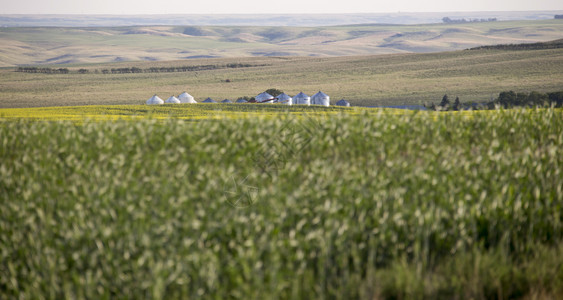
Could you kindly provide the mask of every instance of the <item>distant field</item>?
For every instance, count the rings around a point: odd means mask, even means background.
[[[306,57],[264,57],[197,59],[161,62],[126,62],[107,64],[79,65],[67,65],[72,74],[32,74],[15,72],[16,67],[0,69],[0,107],[22,107],[125,104],[142,104],[155,93],[164,98],[187,91],[199,101],[209,97],[218,100],[229,99],[233,100],[243,96],[254,96],[269,88],[278,88],[293,96],[302,91],[310,95],[320,90],[331,96],[332,104],[344,97],[354,105],[379,105],[422,104],[426,102],[439,102],[445,93],[452,97],[459,96],[462,102],[484,102],[506,90],[551,92],[560,90],[563,85],[563,48],[540,50],[500,50],[490,49],[418,54],[400,54],[369,56],[351,56],[324,58]],[[101,74],[104,69],[137,67],[142,69],[190,66],[223,66],[227,64],[241,64],[240,68],[222,68],[189,72],[120,74]],[[76,74],[82,68],[88,70],[88,74]]]
[[[379,24],[365,25],[307,27],[271,26],[144,26],[122,27],[28,27],[0,28],[0,66],[45,64],[98,63],[118,61],[156,61],[216,57],[283,56],[340,56],[416,52],[433,52],[458,50],[479,46],[496,44],[541,42],[563,38],[563,23],[559,20],[535,20],[531,21],[512,21],[454,24],[396,25],[383,25]]]

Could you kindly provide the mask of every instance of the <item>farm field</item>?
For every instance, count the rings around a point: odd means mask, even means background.
[[[562,38],[563,24],[560,20],[528,20],[449,24],[442,23],[410,25],[366,24],[335,26],[296,27],[290,26],[153,26],[95,27],[14,27],[0,28],[0,67],[24,65],[103,63],[121,61],[161,61],[200,58],[279,56],[311,56],[326,57],[375,54],[435,52],[460,50],[483,45],[543,42]]]
[[[192,110],[203,116],[210,105],[199,104],[191,106],[132,106],[129,112],[144,109],[157,117],[130,120],[60,121],[39,121],[21,116],[0,121],[0,298],[149,298],[153,299],[220,298],[258,299],[263,298],[300,299],[497,298],[557,299],[563,297],[563,226],[562,222],[563,186],[563,111],[559,109],[503,110],[465,113],[403,112],[353,108],[345,109],[327,108],[328,114],[314,114],[319,107],[295,108],[294,112],[265,118],[224,116],[187,121],[181,113],[169,114],[167,109]],[[281,110],[277,105],[247,105],[247,113]],[[90,115],[97,107],[83,107]],[[243,106],[234,106],[242,116]],[[228,111],[225,104],[215,107]],[[67,107],[69,113],[80,108]]]
[[[311,27],[216,26],[38,27],[0,28],[0,299],[227,299],[562,299],[563,291],[563,108],[548,108],[444,112],[373,108],[367,106],[438,104],[444,94],[465,102],[487,102],[504,91],[548,93],[563,88],[563,24],[558,20],[402,25],[375,24]],[[291,106],[272,104],[201,104],[208,96],[217,101],[254,96],[272,87],[290,94],[326,92],[333,103],[346,98],[353,107]],[[187,90],[200,104],[143,105],[154,93],[164,99]],[[473,46],[551,41],[547,44],[462,50]]]
[[[11,120],[56,121],[71,121],[82,122],[86,121],[131,120],[148,119],[165,120],[170,119],[192,121],[223,119],[259,118],[266,119],[291,116],[298,117],[331,117],[341,114],[351,115],[368,114],[374,115],[382,113],[389,114],[405,114],[410,112],[400,109],[380,109],[357,107],[333,107],[296,105],[290,106],[278,104],[241,104],[199,103],[197,104],[135,105],[107,105],[52,107],[28,108],[16,108],[0,109],[0,119]],[[469,116],[473,112],[464,112]]]
[[[23,107],[128,104],[142,104],[155,93],[164,98],[187,91],[199,102],[208,97],[219,101],[227,98],[233,100],[245,96],[254,96],[270,88],[278,88],[293,96],[302,91],[311,95],[321,90],[331,96],[332,103],[344,98],[354,105],[388,105],[421,104],[439,101],[446,92],[451,97],[459,96],[462,102],[486,102],[502,91],[528,92],[533,91],[546,92],[559,91],[563,85],[563,48],[537,50],[503,50],[487,49],[418,54],[400,54],[320,58],[304,57],[265,57],[197,59],[163,62],[129,62],[106,64],[73,65],[68,67],[70,74],[36,74],[15,72],[15,68],[0,69],[0,107]],[[194,71],[175,72],[111,74],[111,69],[136,68],[143,70],[180,67],[198,69]],[[87,74],[77,74],[79,69],[88,70]],[[102,74],[105,69],[110,74]]]

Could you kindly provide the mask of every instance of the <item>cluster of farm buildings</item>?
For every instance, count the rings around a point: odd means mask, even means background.
[[[330,97],[323,92],[319,91],[319,92],[310,97],[302,92],[292,97],[284,93],[281,94],[275,97],[268,93],[264,92],[256,96],[254,100],[249,101],[241,98],[235,101],[238,103],[275,103],[289,105],[315,105],[330,106]],[[171,96],[165,101],[160,98],[156,95],[147,100],[146,104],[152,105],[155,104],[169,104],[192,103],[197,103],[193,96],[192,96],[186,92],[184,92],[177,97]],[[335,103],[338,106],[350,106],[349,102],[343,99]],[[218,102],[210,98],[206,98],[202,103],[218,103]],[[223,103],[234,103],[230,100],[226,99],[221,101]]]

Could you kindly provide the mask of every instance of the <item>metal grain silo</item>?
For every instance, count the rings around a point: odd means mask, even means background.
[[[146,101],[146,104],[151,105],[155,105],[162,104],[165,102],[155,94],[155,95],[151,97],[151,98]]]
[[[292,105],[293,103],[293,98],[288,95],[284,93],[283,93],[279,95],[278,95],[276,104],[277,103],[281,104]]]
[[[259,103],[273,103],[274,99],[275,99],[271,94],[264,92],[255,97],[256,102]]]
[[[167,104],[177,104],[181,103],[179,99],[174,96],[172,96],[168,98],[165,102]]]
[[[181,103],[197,103],[194,98],[194,97],[189,94],[188,93],[184,91],[183,93],[178,96],[178,100],[179,99]]]
[[[293,103],[296,105],[310,105],[311,103],[311,98],[307,95],[302,92],[300,92],[300,93],[294,96],[293,99]]]
[[[324,93],[320,91],[319,92],[312,96],[311,99],[311,104],[316,105],[329,106],[330,104],[330,97]]]

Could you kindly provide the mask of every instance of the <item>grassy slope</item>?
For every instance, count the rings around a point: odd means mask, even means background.
[[[540,21],[516,21],[458,24],[392,25],[365,25],[322,27],[240,27],[232,26],[182,27],[166,26],[144,27],[58,28],[37,27],[33,28],[0,28],[0,66],[9,66],[25,64],[82,63],[109,62],[115,60],[168,60],[204,56],[225,57],[286,55],[299,56],[325,56],[358,55],[409,52],[430,52],[455,50],[490,44],[536,42],[546,41],[560,38],[563,31],[563,22],[556,20],[544,20]]]
[[[324,58],[286,57],[281,58],[269,57],[207,59],[161,62],[119,63],[70,67],[76,69],[83,67],[92,70],[89,74],[50,75],[17,73],[10,68],[0,70],[0,107],[21,107],[104,104],[142,104],[156,92],[162,99],[187,91],[199,101],[209,97],[219,100],[227,98],[234,99],[243,96],[254,96],[271,87],[279,88],[292,95],[302,91],[310,95],[320,90],[330,95],[332,102],[345,98],[355,105],[402,104],[418,104],[431,101],[439,102],[445,92],[452,97],[459,96],[462,102],[486,101],[504,90],[527,91],[535,90],[546,92],[560,90],[563,85],[563,49],[522,51],[479,50],[418,54],[401,54],[370,56],[355,56]],[[229,63],[243,63],[262,66],[233,69],[222,69],[181,73],[105,74],[94,74],[95,70],[134,66],[142,68],[169,66],[204,65],[211,64],[220,65]],[[230,84],[224,81],[230,79]]]

